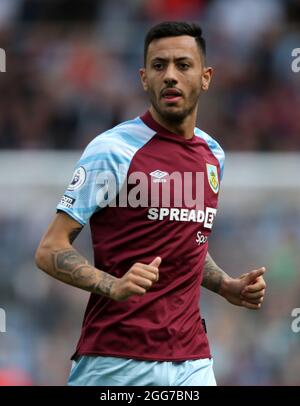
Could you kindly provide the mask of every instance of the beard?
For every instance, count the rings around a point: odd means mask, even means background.
[[[161,107],[155,94],[152,90],[149,90],[149,95],[150,101],[152,105],[155,110],[164,120],[168,122],[172,122],[172,124],[179,124],[183,122],[197,107],[199,95],[197,94],[190,95],[189,99],[191,102],[188,106],[184,106],[175,110],[170,109],[167,107]]]

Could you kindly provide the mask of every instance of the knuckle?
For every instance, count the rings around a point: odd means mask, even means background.
[[[126,276],[125,280],[125,284],[131,283],[133,279],[134,276],[133,273],[128,273]]]
[[[149,289],[152,285],[152,281],[148,279],[143,283],[143,284],[146,289]]]
[[[132,275],[140,275],[142,271],[141,268],[137,267],[134,267],[132,270]]]
[[[135,266],[134,264],[130,270],[133,272],[137,272],[139,269],[138,265],[136,263]]]

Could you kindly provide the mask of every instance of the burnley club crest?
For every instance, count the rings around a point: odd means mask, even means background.
[[[208,180],[208,182],[210,186],[214,193],[218,193],[219,189],[219,183],[217,167],[214,165],[210,164],[206,164]]]

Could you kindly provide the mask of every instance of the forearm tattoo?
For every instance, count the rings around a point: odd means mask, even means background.
[[[52,253],[53,267],[55,274],[54,276],[58,279],[64,282],[88,291],[105,296],[110,297],[112,287],[115,277],[114,277],[91,266],[85,258],[78,253],[74,248],[65,250],[55,251]]]
[[[202,282],[202,286],[214,292],[219,293],[221,286],[223,280],[225,276],[227,276],[225,272],[219,267],[218,266],[211,257],[209,253],[207,253],[204,266],[203,278]]]

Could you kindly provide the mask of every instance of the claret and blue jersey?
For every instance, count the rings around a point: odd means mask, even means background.
[[[159,281],[143,296],[133,296],[123,302],[118,302],[92,293],[85,313],[81,335],[75,355],[104,355],[147,360],[166,360],[175,361],[210,357],[209,345],[201,320],[199,305],[203,268],[208,246],[208,239],[217,210],[219,187],[223,172],[224,152],[216,141],[200,129],[195,128],[193,137],[188,140],[167,130],[154,121],[148,111],[144,116],[121,124],[95,138],[87,147],[78,163],[72,180],[57,208],[65,212],[81,224],[90,223],[96,267],[117,277],[122,277],[135,262],[150,263],[157,255],[162,258]],[[195,204],[188,207],[183,197],[179,206],[175,197],[180,197],[187,189],[195,199]],[[178,185],[171,180],[173,175],[178,179],[182,179],[182,190],[178,191]],[[165,189],[171,196],[167,206],[162,197]],[[140,183],[140,192],[135,192],[138,179]]]

